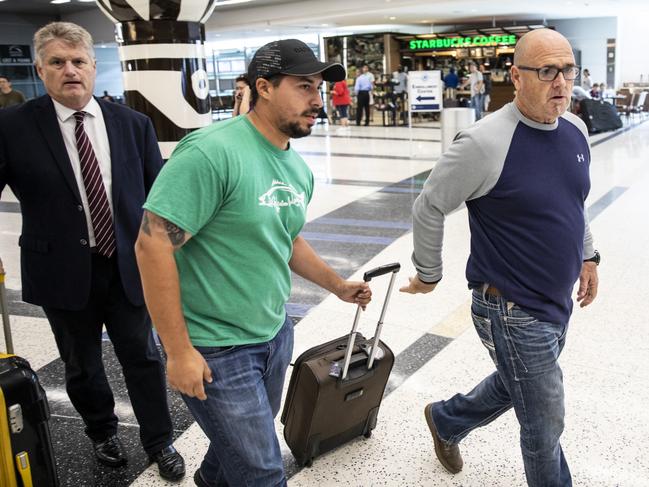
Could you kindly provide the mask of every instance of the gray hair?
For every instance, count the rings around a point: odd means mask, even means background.
[[[75,46],[82,46],[93,60],[95,56],[93,45],[93,40],[89,32],[82,27],[76,24],[68,22],[52,22],[39,29],[35,34],[33,40],[36,59],[36,64],[41,64],[43,60],[44,51],[46,44],[54,40],[60,40]]]

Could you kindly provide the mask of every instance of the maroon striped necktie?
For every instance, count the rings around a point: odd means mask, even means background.
[[[86,192],[91,219],[95,237],[95,243],[98,253],[106,257],[111,257],[115,250],[115,239],[113,225],[113,220],[99,164],[89,138],[84,128],[84,119],[86,112],[79,111],[73,114],[76,120],[75,135],[82,176]]]

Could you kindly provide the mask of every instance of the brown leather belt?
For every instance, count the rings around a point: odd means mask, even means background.
[[[486,289],[485,294],[486,294],[498,297],[500,297],[503,295],[502,294],[498,289],[493,286],[490,286]]]

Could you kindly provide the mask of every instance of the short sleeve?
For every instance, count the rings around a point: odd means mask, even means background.
[[[186,147],[181,151],[176,151],[162,169],[154,183],[144,206],[145,209],[171,222],[193,235],[197,235],[200,231],[218,212],[222,204],[226,190],[223,172],[217,171],[215,160],[207,157],[198,147]]]

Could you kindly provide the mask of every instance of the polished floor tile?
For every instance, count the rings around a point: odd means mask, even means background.
[[[413,274],[410,207],[440,152],[439,122],[426,122],[413,127],[358,127],[316,126],[313,136],[292,142],[314,171],[316,184],[303,235],[340,274],[356,280],[369,268],[395,261],[402,263],[383,328],[383,339],[396,354],[395,364],[374,434],[370,439],[358,439],[317,459],[312,468],[298,469],[282,437],[282,425],[276,421],[290,486],[394,486],[514,487],[526,485],[518,442],[518,425],[512,412],[468,436],[461,445],[466,467],[459,475],[449,475],[436,460],[423,414],[425,404],[471,388],[494,368],[473,329],[468,310],[470,299],[464,275],[469,246],[466,208],[460,208],[446,219],[444,247],[444,278],[433,293],[421,297],[397,292]],[[591,228],[602,257],[599,298],[588,309],[575,308],[566,347],[561,360],[566,386],[566,429],[562,441],[577,487],[649,486],[649,461],[644,453],[649,447],[649,387],[646,371],[649,366],[649,326],[646,317],[649,234],[646,212],[649,189],[649,122],[632,124],[613,134],[592,136],[591,192],[587,204],[592,214]],[[40,309],[20,302],[19,248],[20,220],[15,197],[6,190],[0,202],[0,255],[7,271],[7,285],[16,351],[27,358],[37,370],[50,399],[53,416],[51,423],[62,486],[193,485],[191,477],[199,464],[208,442],[175,392],[169,391],[177,445],[187,461],[188,477],[176,485],[160,480],[155,466],[149,466],[138,440],[138,429],[110,342],[104,344],[107,369],[115,392],[123,439],[129,451],[129,467],[111,470],[97,465],[83,432],[83,423],[69,403],[63,385],[62,367],[49,326]],[[297,277],[287,310],[296,322],[295,356],[315,345],[348,333],[356,309]],[[373,280],[374,301],[362,315],[361,332],[371,336],[379,316],[388,278]]]

